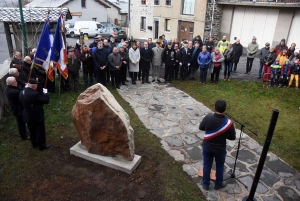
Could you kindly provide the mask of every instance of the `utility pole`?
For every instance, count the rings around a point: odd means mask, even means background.
[[[128,8],[128,37],[132,36],[131,35],[131,27],[130,12],[131,7],[130,3],[131,5],[130,0],[128,0],[128,5],[129,3]]]
[[[23,52],[26,57],[28,54],[28,49],[27,42],[26,33],[24,19],[23,15],[22,4],[21,0],[18,0],[19,7],[20,13],[21,26],[23,38],[23,44],[24,52]]]

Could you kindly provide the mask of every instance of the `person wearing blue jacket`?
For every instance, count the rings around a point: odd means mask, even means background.
[[[108,68],[108,57],[107,53],[104,49],[103,47],[103,43],[101,42],[99,42],[97,46],[97,48],[93,55],[93,56],[95,71],[97,74],[97,79],[98,83],[100,83],[104,86],[106,86],[106,72]]]
[[[206,46],[203,46],[202,48],[202,52],[199,53],[198,58],[197,60],[200,68],[200,82],[201,84],[205,84],[206,83],[207,71],[209,66],[211,62],[211,56],[209,52],[207,50]]]

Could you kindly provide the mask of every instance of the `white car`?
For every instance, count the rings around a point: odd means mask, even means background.
[[[76,36],[80,36],[81,31],[83,34],[84,35],[88,37],[94,37],[100,34],[100,30],[104,27],[99,22],[93,21],[76,21],[74,24],[74,35]]]
[[[69,23],[65,25],[66,31],[66,35],[67,37],[71,37],[71,38],[75,37],[74,28],[74,24],[70,23]]]

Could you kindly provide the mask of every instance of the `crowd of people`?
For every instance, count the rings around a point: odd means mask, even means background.
[[[231,74],[236,72],[239,60],[243,53],[243,47],[238,39],[232,44],[227,40],[225,35],[216,45],[211,37],[204,43],[199,35],[191,41],[184,40],[180,42],[176,39],[166,40],[164,35],[160,36],[155,44],[150,37],[141,47],[141,42],[130,37],[128,41],[117,43],[113,40],[109,41],[98,35],[90,45],[77,43],[73,46],[66,43],[68,59],[68,78],[66,79],[57,71],[61,88],[67,91],[79,91],[79,75],[82,68],[84,88],[91,86],[95,83],[100,83],[105,86],[110,82],[113,88],[118,88],[122,85],[127,85],[129,76],[133,86],[139,81],[143,84],[154,82],[162,82],[171,83],[173,79],[182,80],[196,80],[200,68],[200,83],[204,85],[210,72],[210,82],[215,84],[219,82],[220,73],[223,68],[224,81],[231,81]],[[42,150],[49,147],[46,143],[45,134],[43,105],[49,102],[49,93],[55,92],[55,82],[48,80],[46,71],[38,65],[31,65],[37,50],[33,48],[28,56],[22,57],[21,52],[15,52],[10,66],[6,92],[12,111],[17,120],[20,137],[25,140],[30,139],[33,147],[38,147]],[[283,38],[273,49],[268,41],[260,51],[255,36],[247,47],[247,60],[245,74],[250,74],[254,59],[259,51],[260,66],[258,78],[269,82],[269,86],[291,87],[295,79],[295,88],[298,89],[300,69],[300,55],[295,43],[288,49]],[[164,66],[164,79],[161,78],[161,70]],[[28,127],[30,132],[30,138],[27,134],[25,123]],[[152,69],[152,80],[150,80],[150,69]],[[53,75],[55,79],[55,70]]]

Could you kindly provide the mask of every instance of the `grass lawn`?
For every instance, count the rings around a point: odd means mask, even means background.
[[[43,151],[32,149],[29,141],[21,141],[19,137],[14,117],[8,111],[5,118],[0,121],[0,200],[139,200],[143,198],[145,200],[204,200],[204,197],[196,185],[182,169],[182,164],[176,161],[164,150],[161,147],[159,138],[150,133],[141,122],[136,115],[127,102],[123,100],[115,90],[112,90],[113,95],[129,115],[131,120],[131,124],[135,132],[135,138],[136,154],[142,155],[142,161],[136,171],[131,175],[107,168],[82,159],[69,154],[69,148],[79,141],[79,137],[72,122],[71,115],[71,110],[79,94],[80,93],[73,93],[51,94],[51,100],[49,105],[45,106],[46,126],[46,132],[47,142],[53,145],[50,149]]]
[[[249,81],[241,81],[233,80],[230,82],[220,82],[216,85],[207,84],[205,85],[201,85],[198,80],[196,81],[190,81],[182,82],[176,81],[172,83],[177,88],[187,93],[197,100],[201,102],[212,110],[214,109],[214,104],[217,99],[224,99],[227,103],[227,113],[253,131],[258,132],[259,136],[257,137],[250,134],[251,137],[263,145],[264,143],[273,109],[276,108],[280,111],[276,127],[271,144],[270,150],[288,163],[300,172],[300,162],[299,158],[300,152],[300,92],[295,90],[294,88],[289,89],[285,88],[269,88],[261,83]],[[249,134],[246,129],[245,133]]]

